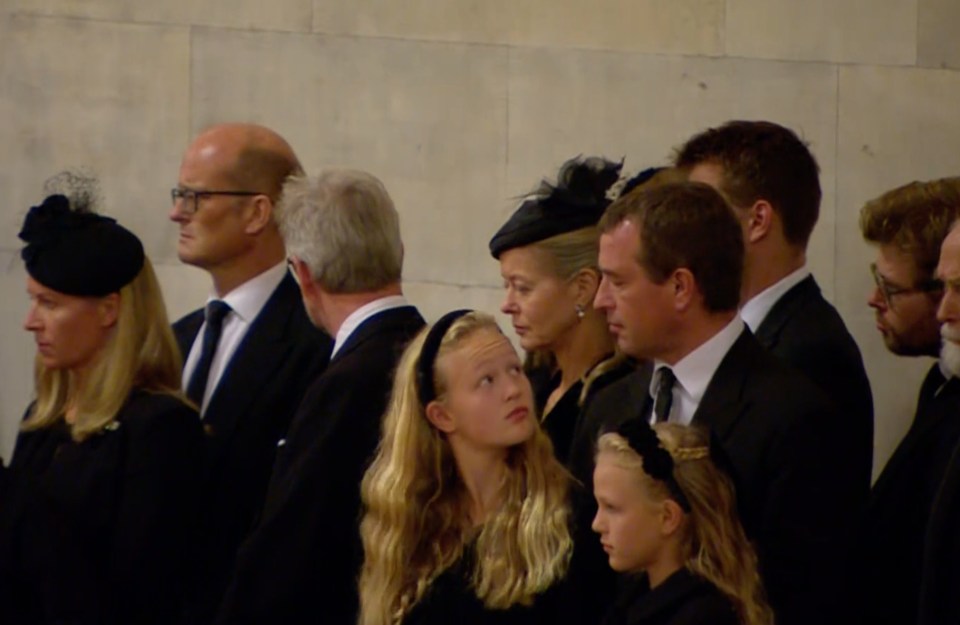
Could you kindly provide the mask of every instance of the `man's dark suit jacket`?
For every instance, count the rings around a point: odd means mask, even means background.
[[[305,390],[322,371],[328,359],[333,344],[328,336],[314,327],[305,313],[299,289],[289,273],[283,279],[250,327],[231,359],[210,399],[204,418],[204,427],[207,433],[203,481],[204,505],[196,516],[202,546],[188,622],[200,624],[212,621],[234,565],[237,550],[261,511],[279,440],[284,436]],[[185,361],[203,323],[203,308],[189,314],[174,324],[174,331]]]
[[[873,625],[913,623],[917,616],[925,535],[934,499],[942,481],[953,450],[960,441],[960,380],[953,378],[947,381],[941,373],[938,364],[934,364],[921,387],[915,418],[910,429],[893,454],[873,488],[864,521],[856,536],[857,548],[853,562],[857,568],[849,579],[860,584],[851,613],[856,622]]]
[[[823,390],[827,397],[836,403],[840,418],[830,426],[834,436],[841,438],[846,446],[850,470],[857,471],[857,479],[861,489],[861,504],[866,502],[871,483],[874,423],[872,393],[860,351],[835,308],[823,298],[820,289],[812,276],[808,276],[782,296],[773,306],[756,331],[755,335],[760,344],[788,364],[806,375]]]
[[[350,336],[306,394],[277,457],[262,519],[239,553],[237,567],[216,622],[227,625],[272,623],[278,625],[313,622],[335,625],[356,623],[358,607],[356,584],[362,557],[359,535],[360,483],[378,442],[382,417],[392,388],[394,370],[404,347],[425,324],[416,309],[409,306],[381,312],[362,323]]]
[[[824,623],[823,615],[835,612],[833,590],[837,583],[831,571],[831,562],[854,517],[859,483],[849,464],[848,452],[833,434],[837,410],[814,384],[765,350],[746,328],[717,367],[693,418],[693,424],[709,427],[718,439],[731,465],[743,524],[757,546],[763,580],[781,625]],[[653,401],[648,394],[653,365],[646,362],[634,373],[599,392],[588,410],[588,418],[596,430],[612,430],[629,418],[647,418]]]

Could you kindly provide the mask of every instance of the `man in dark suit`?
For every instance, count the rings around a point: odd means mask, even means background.
[[[763,347],[809,377],[839,407],[839,420],[832,425],[834,435],[842,439],[847,447],[850,467],[858,472],[859,502],[865,503],[870,485],[873,449],[873,411],[872,394],[859,349],[835,308],[824,299],[816,282],[806,266],[806,247],[818,218],[821,195],[818,166],[807,146],[789,129],[766,121],[731,121],[693,136],[677,151],[676,166],[687,172],[691,181],[705,182],[718,190],[734,208],[742,224],[745,246],[744,274],[741,289],[741,316]]]
[[[743,261],[742,231],[735,215],[716,191],[701,183],[679,183],[633,193],[610,206],[601,222],[599,263],[603,277],[594,305],[605,311],[620,348],[629,355],[649,361],[635,373],[600,392],[588,410],[588,420],[605,430],[630,417],[709,426],[730,462],[745,527],[757,544],[762,576],[779,622],[787,625],[830,622],[836,578],[831,572],[831,561],[854,513],[858,483],[847,462],[847,452],[832,431],[837,411],[813,383],[762,348],[737,314]]]
[[[396,209],[380,181],[366,172],[334,170],[310,178],[298,177],[287,183],[279,213],[280,226],[310,319],[337,338],[328,368],[308,390],[276,459],[262,519],[241,549],[235,574],[218,616],[218,623],[356,623],[358,608],[356,584],[362,557],[359,533],[360,483],[379,438],[381,417],[386,408],[395,366],[405,345],[423,327],[423,318],[403,297],[400,284],[403,252]]]
[[[933,502],[926,531],[917,622],[921,625],[937,625],[960,622],[960,530],[960,448],[955,439],[952,454],[943,472],[943,478]],[[955,222],[943,243],[936,274],[945,286],[937,314],[942,336],[941,364],[952,385],[958,384],[956,378],[960,376],[960,223]],[[960,421],[960,411],[956,408],[960,400],[955,399],[943,420]]]
[[[932,365],[921,387],[914,420],[872,489],[864,520],[856,534],[853,576],[857,591],[851,594],[851,617],[862,624],[890,625],[914,622],[917,614],[924,541],[933,501],[951,454],[960,437],[960,380],[956,380],[944,360]],[[889,191],[865,204],[859,218],[864,239],[877,247],[876,261],[870,266],[877,286],[867,302],[876,314],[877,326],[889,351],[902,356],[936,357],[942,349],[937,310],[944,287],[935,277],[940,248],[953,222],[960,214],[960,178],[911,183]]]
[[[188,623],[211,623],[232,569],[237,549],[261,510],[278,442],[286,431],[304,391],[326,363],[333,342],[308,321],[295,281],[287,272],[284,246],[273,214],[284,179],[301,168],[289,144],[267,128],[246,124],[223,124],[202,132],[184,153],[170,218],[179,225],[178,254],[183,262],[206,270],[212,278],[213,292],[205,308],[194,311],[173,325],[185,361],[183,383],[188,396],[200,408],[207,437],[202,507],[196,518],[201,546]]]

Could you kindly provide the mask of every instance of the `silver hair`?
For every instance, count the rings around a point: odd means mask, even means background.
[[[289,255],[298,257],[306,263],[314,280],[327,291],[333,293],[359,293],[377,290],[400,281],[403,255],[398,214],[383,184],[374,175],[358,170],[330,169],[313,176],[293,176],[285,183],[280,201],[276,209],[276,218]]]

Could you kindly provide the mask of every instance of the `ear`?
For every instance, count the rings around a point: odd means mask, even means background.
[[[425,411],[428,421],[438,430],[446,434],[450,434],[456,432],[456,427],[451,414],[441,402],[434,400],[427,405]]]
[[[98,305],[98,312],[101,327],[106,328],[114,326],[118,319],[120,303],[120,294],[116,292],[100,298]]]
[[[272,223],[273,203],[271,199],[266,195],[258,195],[253,197],[253,200],[250,205],[250,216],[245,227],[245,233],[253,235],[258,234],[264,230]]]
[[[678,532],[685,518],[686,514],[678,503],[672,499],[669,498],[663,501],[660,518],[661,524],[660,528],[662,536],[667,537],[672,536]]]
[[[695,278],[690,270],[686,268],[677,268],[668,279],[669,284],[673,287],[673,296],[675,309],[679,312],[687,310],[695,300],[698,293],[698,286]]]
[[[760,199],[755,202],[751,207],[746,210],[746,221],[744,227],[745,243],[754,243],[763,239],[769,235],[773,227],[775,216],[774,208],[766,200]]]
[[[600,281],[600,275],[596,270],[584,268],[578,271],[571,280],[571,285],[574,290],[574,300],[586,310],[591,307],[599,287]]]

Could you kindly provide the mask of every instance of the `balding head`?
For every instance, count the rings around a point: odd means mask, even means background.
[[[244,123],[226,123],[213,126],[203,131],[193,142],[187,150],[183,160],[192,159],[205,162],[223,176],[223,182],[237,189],[261,192],[269,196],[273,202],[277,202],[284,182],[290,175],[302,173],[301,165],[289,143],[274,131],[260,125]]]

